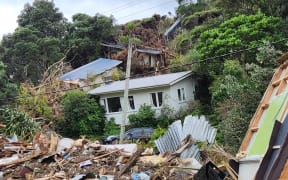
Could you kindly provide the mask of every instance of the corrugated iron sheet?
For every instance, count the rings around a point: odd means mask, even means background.
[[[166,153],[164,152],[169,151],[173,152],[177,150],[180,143],[186,136],[190,134],[195,141],[199,141],[203,142],[206,141],[210,143],[214,142],[217,131],[216,128],[212,127],[206,119],[205,116],[190,116],[192,115],[185,117],[183,125],[183,127],[180,120],[176,121],[170,125],[167,132],[162,136],[155,140],[155,143],[160,153]],[[183,151],[179,157],[183,158],[195,157],[198,161],[200,157],[199,150],[197,146],[197,145],[192,145],[192,146]]]

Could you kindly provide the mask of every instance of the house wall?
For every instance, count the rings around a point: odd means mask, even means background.
[[[155,88],[147,90],[148,89],[144,90],[129,91],[129,96],[133,96],[135,106],[135,110],[128,110],[126,119],[128,119],[128,116],[131,114],[137,113],[142,104],[152,105],[152,102],[150,93],[159,92],[163,92],[163,103],[167,102],[166,101],[165,97],[170,93],[169,91],[169,87],[163,88],[164,87],[160,88]],[[116,124],[121,124],[122,120],[122,116],[123,112],[116,112],[110,113],[109,114],[108,109],[106,109],[106,119],[109,120],[113,117],[115,120]],[[124,93],[112,93],[114,94],[102,95],[100,98],[100,102],[103,106],[102,98],[103,99],[114,97],[123,97],[124,95]],[[161,107],[154,107],[152,108],[156,111],[156,115],[159,115],[161,110]]]
[[[172,107],[174,108],[175,112],[179,111],[181,108],[184,109],[195,99],[195,89],[196,81],[191,77],[189,77],[171,86],[169,94],[171,95],[168,99],[167,97],[168,101],[167,104]],[[179,101],[178,96],[178,89],[182,89],[180,88],[184,88],[185,96],[185,100],[181,101]]]
[[[191,78],[187,78],[169,87],[165,87],[155,88],[140,90],[129,91],[129,96],[133,96],[135,108],[135,110],[128,110],[126,119],[128,119],[128,116],[131,114],[137,113],[140,107],[144,104],[151,105],[152,107],[156,112],[155,111],[156,116],[159,116],[161,112],[161,108],[165,105],[167,105],[171,108],[176,112],[180,110],[182,108],[187,108],[187,106],[193,99],[194,101],[195,84],[195,80]],[[156,92],[163,92],[163,102],[161,107],[154,107],[152,103],[151,93],[155,93]],[[115,120],[116,124],[121,124],[122,118],[122,110],[121,112],[117,112],[109,113],[107,108],[106,111],[106,119],[109,120],[113,117]],[[124,93],[120,93],[115,93],[111,94],[101,95],[100,100],[100,104],[104,105],[102,100],[105,99],[113,97],[123,97]],[[178,94],[177,89],[179,89],[180,88],[184,88],[186,100],[180,102],[178,99]]]

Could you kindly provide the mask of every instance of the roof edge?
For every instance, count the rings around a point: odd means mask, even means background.
[[[170,86],[169,84],[163,84],[165,85],[151,86],[139,88],[135,88],[131,89],[129,87],[129,91],[134,91],[148,89],[156,88]],[[88,92],[90,94],[94,95],[109,94],[117,93],[124,92],[124,89],[122,90],[113,91],[102,93],[93,94]]]
[[[169,83],[169,85],[173,85],[184,79],[185,79],[190,76],[192,75],[192,71],[188,71],[190,72],[186,72],[188,73],[186,74],[181,77],[180,77],[177,79]]]

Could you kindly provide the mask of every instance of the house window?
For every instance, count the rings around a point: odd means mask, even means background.
[[[108,108],[109,113],[116,112],[120,112],[122,111],[122,107],[124,100],[124,98],[122,97],[115,97],[111,98],[107,98],[107,102]],[[130,110],[134,110],[135,108],[134,100],[133,96],[129,96],[128,98],[128,102],[129,108]],[[105,105],[106,107],[106,103],[104,98]]]
[[[110,113],[113,112],[120,112],[122,111],[121,100],[120,102],[120,97],[115,97],[111,98],[107,98],[108,110]]]
[[[182,101],[186,100],[185,95],[185,93],[184,88],[179,88],[181,89],[177,89],[178,96],[178,100],[181,101]]]
[[[103,107],[104,105],[105,111],[107,109],[106,100],[107,99],[101,99],[100,103]]]
[[[135,109],[134,100],[133,96],[129,96],[128,98],[129,104],[130,109],[133,110]]]
[[[155,107],[161,107],[163,102],[163,92],[159,92],[155,93],[151,93],[151,97],[152,105]]]

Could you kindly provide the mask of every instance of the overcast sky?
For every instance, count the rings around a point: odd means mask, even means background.
[[[59,8],[60,12],[62,12],[66,18],[70,21],[72,16],[77,13],[84,13],[92,16],[98,13],[108,16],[113,15],[116,20],[116,24],[122,24],[132,20],[145,18],[146,17],[150,17],[154,14],[168,15],[168,11],[175,15],[175,11],[178,4],[176,0],[116,0],[54,0],[55,6]],[[34,0],[0,0],[0,40],[3,34],[13,33],[17,25],[17,17],[24,8],[24,4],[28,3],[32,4]]]

